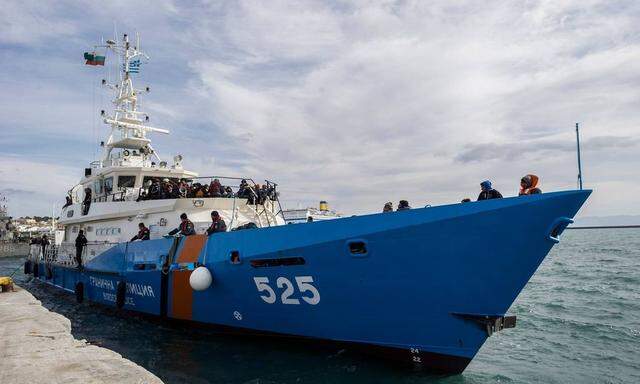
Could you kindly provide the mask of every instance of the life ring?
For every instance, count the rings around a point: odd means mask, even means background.
[[[31,273],[31,262],[30,260],[26,260],[24,264],[24,274],[27,275]]]
[[[130,152],[129,151],[125,149],[123,152],[124,157],[128,157],[130,154]]]
[[[116,293],[116,305],[119,309],[123,307],[125,303],[126,285],[125,281],[120,281],[117,286]]]
[[[33,276],[34,278],[38,278],[39,276],[39,267],[37,262],[33,264]]]
[[[76,299],[77,303],[82,303],[84,298],[84,284],[81,282],[77,282],[75,286],[75,291]]]

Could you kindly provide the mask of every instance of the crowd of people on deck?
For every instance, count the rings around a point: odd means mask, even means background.
[[[244,179],[241,180],[236,192],[229,186],[223,186],[217,178],[213,179],[210,184],[195,182],[186,179],[174,180],[166,178],[162,179],[156,178],[147,182],[142,191],[138,200],[155,200],[160,199],[222,197],[225,198],[246,198],[251,205],[258,204],[263,204],[268,200],[277,200],[277,194],[275,186],[268,184],[259,184],[251,185]]]
[[[145,195],[145,199],[154,199],[188,197],[233,197],[246,198],[255,203],[262,204],[266,198],[272,199],[277,198],[275,188],[265,185],[252,187],[246,181],[242,179],[237,193],[233,194],[230,187],[223,187],[217,178],[208,185],[202,185],[198,183],[189,184],[183,179],[178,183],[164,179],[162,183],[158,180],[153,180],[148,189],[149,193]],[[541,194],[541,190],[538,186],[540,178],[536,175],[528,174],[520,180],[519,196]],[[180,217],[181,221],[178,227],[168,233],[168,236],[190,236],[196,234],[195,226],[188,218],[187,213],[182,213]],[[490,180],[480,182],[480,191],[477,201],[504,198],[498,190],[494,189]],[[227,231],[227,226],[224,220],[217,211],[211,211],[211,224],[206,231],[207,236]],[[87,244],[87,240],[82,229],[75,240],[76,255],[75,256],[78,267],[82,269],[82,253]],[[130,241],[144,241],[150,239],[150,229],[143,223],[138,223],[139,231]],[[43,255],[50,242],[45,234],[39,239],[33,239],[31,243],[41,245]],[[400,200],[395,211],[411,210],[408,200]],[[254,223],[248,223],[231,230],[237,230],[257,228]],[[383,212],[393,212],[393,202],[387,202],[383,208]],[[470,198],[464,198],[461,203],[471,202]],[[307,222],[313,222],[311,216]]]
[[[277,201],[278,195],[275,185],[267,184],[249,184],[246,179],[242,179],[235,193],[231,187],[222,185],[219,179],[215,178],[209,184],[196,182],[186,179],[153,178],[147,181],[141,190],[137,201],[148,200],[188,198],[207,198],[211,197],[215,198],[219,197],[224,198],[240,198],[247,199],[249,204],[254,205],[262,205],[268,200]],[[82,204],[82,215],[87,214],[93,198],[91,188],[85,188]],[[66,197],[66,201],[62,208],[65,208],[73,204],[70,192]]]
[[[539,177],[533,174],[529,174],[521,178],[520,183],[519,196],[528,195],[541,194],[542,192],[538,185],[539,181]],[[494,199],[503,198],[502,194],[498,190],[494,189],[490,180],[485,180],[480,183],[481,190],[477,199],[477,201]],[[396,210],[399,211],[410,209],[409,203],[405,200],[400,200]],[[392,202],[387,202],[384,206],[382,212],[392,212],[394,211]],[[473,201],[469,198],[465,198],[460,202],[465,203]]]

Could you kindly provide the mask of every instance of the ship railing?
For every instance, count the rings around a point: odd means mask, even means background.
[[[128,191],[124,190],[118,190],[120,191],[113,192],[97,197],[92,200],[94,202],[106,202],[110,201],[113,202],[117,202],[126,201],[126,198],[128,194]]]

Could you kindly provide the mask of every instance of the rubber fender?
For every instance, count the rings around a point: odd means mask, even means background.
[[[39,267],[37,262],[33,264],[33,276],[34,278],[38,278],[39,276]]]
[[[84,284],[81,282],[77,282],[75,286],[75,291],[76,299],[77,303],[82,303],[84,298]]]
[[[24,264],[24,274],[26,275],[31,273],[31,262],[30,260],[26,260]]]
[[[116,302],[117,308],[121,308],[124,306],[125,300],[126,288],[126,284],[124,281],[120,281],[117,286],[116,293]]]
[[[45,275],[47,280],[48,280],[52,279],[53,275],[51,266],[50,265],[46,265],[45,268]]]

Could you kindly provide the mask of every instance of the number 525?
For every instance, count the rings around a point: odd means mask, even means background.
[[[317,305],[320,301],[320,294],[316,287],[312,285],[314,279],[310,276],[297,276],[295,279],[299,293],[309,292],[312,296],[305,296],[303,294],[300,298],[310,305]],[[296,298],[291,298],[291,296],[294,292],[294,286],[290,280],[284,277],[278,277],[276,280],[276,287],[285,289],[280,296],[282,304],[292,304],[296,305],[300,304],[300,300]],[[262,300],[269,304],[272,304],[276,302],[276,294],[269,284],[269,279],[266,277],[254,277],[254,281],[257,289],[260,292],[264,292],[267,294],[260,296]]]

